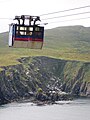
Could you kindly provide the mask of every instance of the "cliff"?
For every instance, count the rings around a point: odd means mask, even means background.
[[[47,57],[41,56],[43,57],[29,57],[25,58],[25,57],[18,60],[20,63],[21,64],[11,66],[3,67],[1,68],[3,68],[0,72],[0,104],[6,103],[10,101],[14,101],[22,99],[30,98],[32,95],[32,93],[37,91],[39,89],[37,88],[42,88],[43,91],[52,90],[58,89],[68,93],[71,93],[72,95],[81,96],[90,96],[90,63],[88,62],[73,61],[63,60]]]

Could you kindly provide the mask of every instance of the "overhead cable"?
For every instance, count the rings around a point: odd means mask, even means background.
[[[72,19],[59,21],[49,22],[46,23],[49,24],[62,22],[65,22],[78,20],[85,19],[90,19],[90,17],[84,17],[82,18]]]
[[[52,19],[65,17],[78,15],[90,13],[90,11],[86,11],[88,12],[83,12],[79,13],[71,14],[61,16],[53,17],[42,19],[43,20]]]
[[[59,18],[72,16],[85,14],[90,13],[90,11],[86,11],[88,12],[83,12],[72,14],[65,15],[52,17],[41,19],[44,20],[52,19]],[[0,18],[1,19],[6,19],[13,20],[13,18]]]
[[[78,7],[76,8],[68,9],[60,11],[53,12],[44,14],[39,15],[39,16],[43,16],[47,15],[54,14],[62,12],[70,11],[80,9],[86,8],[90,7],[90,5],[86,6]]]

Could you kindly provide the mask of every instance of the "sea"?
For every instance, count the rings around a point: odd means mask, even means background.
[[[42,105],[40,105],[40,106],[36,104],[29,102],[16,103],[16,102],[0,106],[0,120],[90,120],[90,99],[86,99],[82,98],[84,99],[76,99],[72,101],[59,101],[55,103],[57,104],[52,104],[46,105],[48,104]]]

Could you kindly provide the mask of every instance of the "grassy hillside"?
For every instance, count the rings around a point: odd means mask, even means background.
[[[67,27],[60,27],[52,29],[46,30],[45,33],[45,39],[44,46],[42,50],[35,50],[23,48],[9,48],[8,45],[8,32],[0,34],[0,66],[16,64],[19,63],[15,60],[17,59],[24,56],[47,56],[54,57],[62,59],[75,60],[86,61],[90,61],[90,28],[88,28],[81,26],[69,26]]]
[[[60,49],[66,48],[69,49],[67,48],[76,49],[79,51],[84,52],[90,52],[90,48],[89,50],[90,44],[90,28],[86,28],[82,26],[70,26],[68,27],[59,27],[54,29],[48,30],[47,29],[45,36],[46,34],[45,38],[46,36],[46,41],[47,45],[46,46],[51,48]]]
[[[8,32],[4,32],[6,33],[0,33],[0,48],[5,48],[6,45],[7,47],[8,43]]]

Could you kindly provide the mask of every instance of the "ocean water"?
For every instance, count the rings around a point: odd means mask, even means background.
[[[13,103],[1,106],[0,107],[0,120],[90,120],[90,99],[76,99],[78,100],[70,101],[58,101],[58,104],[50,105],[38,106],[35,104],[29,102],[25,103]]]

